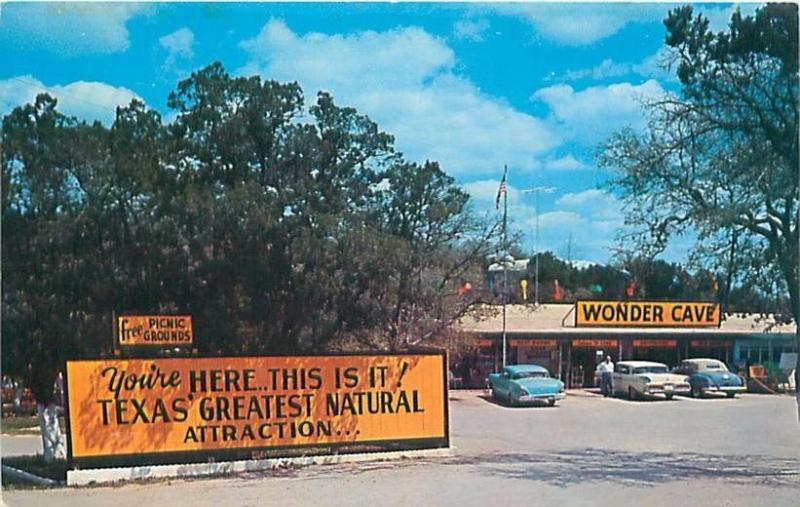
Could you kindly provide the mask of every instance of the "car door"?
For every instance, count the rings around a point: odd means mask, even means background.
[[[617,364],[614,372],[612,375],[612,387],[614,392],[627,392],[629,379],[627,375],[628,371],[627,365],[623,365]]]
[[[503,369],[500,373],[495,389],[499,395],[503,396],[507,396],[510,390],[509,388],[511,375],[508,369]]]

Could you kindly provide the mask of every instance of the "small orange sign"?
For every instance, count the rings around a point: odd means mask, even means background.
[[[572,347],[581,348],[608,348],[617,346],[617,339],[576,339],[571,341]]]
[[[359,445],[371,442],[397,442],[447,438],[447,405],[443,353],[390,355],[187,358],[153,359],[114,359],[67,361],[66,368],[71,459],[88,463],[104,458],[111,463],[123,456],[148,456],[179,453],[183,455],[215,451],[245,451],[241,459],[257,456],[256,451],[324,446]]]
[[[557,340],[539,339],[515,339],[510,341],[510,346],[524,347],[546,349],[557,348]]]
[[[123,315],[117,317],[117,330],[118,342],[120,346],[189,346],[193,344],[192,321],[191,316],[183,315]]]
[[[638,340],[633,340],[633,347],[638,348],[643,348],[647,347],[652,348],[669,348],[676,347],[678,341],[670,339],[640,339]]]
[[[691,340],[690,345],[694,348],[728,348],[731,346],[731,342],[727,340]]]

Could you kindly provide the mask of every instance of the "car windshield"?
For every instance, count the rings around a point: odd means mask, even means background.
[[[723,363],[713,362],[706,363],[701,363],[697,366],[699,371],[727,371],[727,367]]]
[[[546,372],[540,371],[527,371],[523,372],[516,373],[513,377],[514,379],[535,378],[543,378],[548,376]]]
[[[666,366],[646,366],[642,367],[638,367],[633,369],[633,374],[654,373],[668,373],[668,370]]]

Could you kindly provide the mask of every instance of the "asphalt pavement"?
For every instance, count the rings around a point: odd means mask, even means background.
[[[581,391],[569,396],[556,407],[504,407],[475,392],[451,392],[452,456],[303,467],[224,478],[167,481],[117,486],[3,492],[6,505],[46,507],[64,505],[132,507],[167,505],[217,506],[296,505],[403,505],[484,506],[491,505],[569,505],[582,506],[638,505],[800,506],[800,431],[794,398],[787,396],[744,395],[734,399],[639,401],[608,399]]]

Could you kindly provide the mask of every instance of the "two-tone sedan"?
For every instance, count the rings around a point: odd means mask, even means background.
[[[667,366],[661,363],[645,361],[619,361],[612,376],[613,395],[626,394],[630,400],[662,396],[669,400],[676,394],[689,394],[691,388],[688,376],[670,372]]]
[[[565,397],[565,387],[563,382],[550,376],[546,368],[536,365],[514,365],[505,367],[500,373],[493,373],[488,376],[492,397],[497,400],[504,402],[511,406],[538,403],[546,403],[552,406]]]
[[[691,387],[690,393],[692,397],[699,398],[712,393],[723,393],[730,398],[735,397],[737,393],[747,392],[746,382],[741,377],[729,371],[724,363],[715,359],[698,358],[683,360],[673,371],[677,373],[689,376]]]

